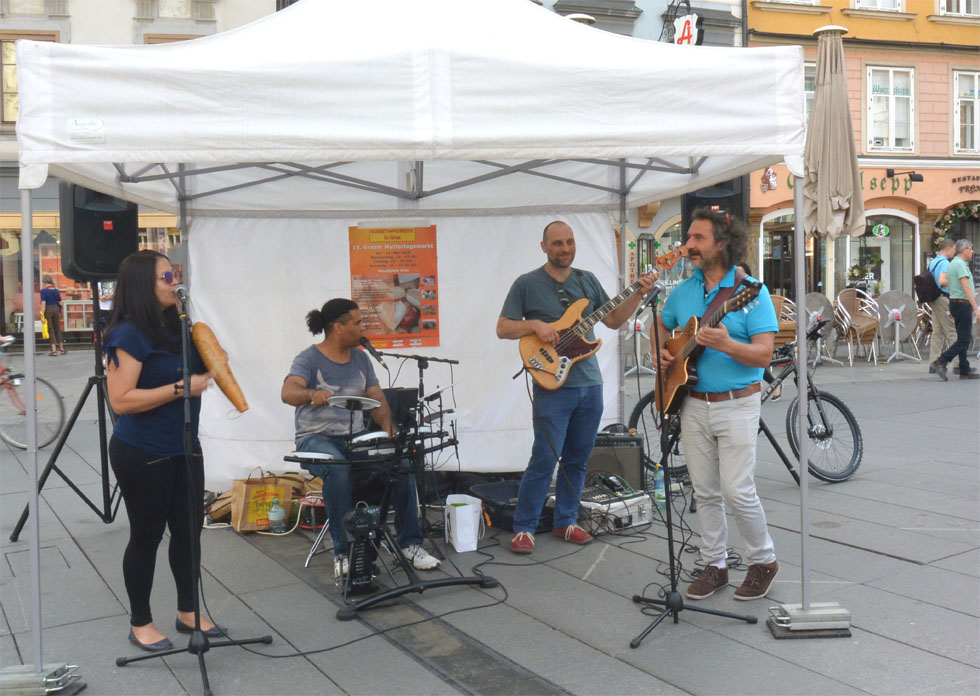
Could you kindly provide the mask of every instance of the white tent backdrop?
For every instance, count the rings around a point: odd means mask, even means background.
[[[598,272],[608,292],[614,292],[612,246],[606,214],[680,194],[783,160],[800,174],[804,132],[802,48],[691,48],[632,39],[583,26],[523,0],[396,0],[306,0],[239,29],[191,41],[159,46],[105,47],[22,41],[18,45],[20,188],[37,188],[49,175],[180,215],[191,251],[189,278],[196,317],[215,325],[255,411],[230,421],[223,407],[208,397],[201,432],[228,452],[244,431],[252,437],[241,460],[279,461],[287,433],[289,410],[278,404],[278,387],[292,355],[311,340],[303,331],[303,314],[332,295],[348,295],[346,225],[387,216],[423,217],[439,225],[440,281],[461,288],[454,296],[443,291],[441,355],[461,359],[459,405],[474,410],[464,432],[464,465],[511,467],[525,460],[529,418],[519,384],[508,381],[517,364],[515,345],[497,341],[491,330],[504,292],[515,275],[543,261],[537,244],[543,222],[558,217],[572,218],[581,246],[578,264]],[[612,353],[603,353],[605,375],[613,378]],[[474,276],[485,277],[484,288],[469,284]],[[414,383],[405,371],[399,385]]]
[[[282,463],[282,456],[293,449],[293,408],[280,402],[280,387],[294,356],[314,340],[305,327],[305,314],[331,297],[350,296],[348,226],[361,221],[327,219],[203,218],[196,220],[190,250],[195,280],[191,298],[193,318],[209,323],[230,356],[231,365],[251,408],[240,416],[217,388],[204,393],[201,432],[209,490],[224,490],[255,466],[276,470],[295,466]],[[456,404],[471,413],[459,423],[460,465],[467,471],[512,471],[524,469],[530,452],[530,406],[523,378],[511,380],[521,365],[516,342],[496,339],[496,320],[511,280],[545,261],[539,246],[541,229],[559,214],[517,216],[435,217],[417,221],[437,227],[440,347],[394,351],[460,360],[452,372]],[[576,266],[592,270],[611,294],[616,292],[618,261],[607,212],[561,214],[576,232]],[[599,355],[606,381],[605,400],[607,423],[616,420],[618,378],[617,334],[603,326],[596,333],[605,340]],[[433,362],[424,375],[427,393],[451,383],[449,366]],[[418,373],[415,361],[408,360],[394,386],[417,387]],[[399,359],[385,358],[393,377],[398,371]],[[383,387],[389,385],[386,371],[375,366]],[[457,462],[443,456],[444,467],[456,468]]]

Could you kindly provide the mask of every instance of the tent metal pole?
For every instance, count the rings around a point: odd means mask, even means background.
[[[627,215],[626,159],[619,159],[619,197],[620,201],[619,212],[620,221],[619,244],[620,258],[619,293],[628,285],[628,257],[626,237]],[[618,337],[618,411],[617,422],[625,421],[625,353],[624,330],[621,326],[617,333]]]
[[[807,435],[808,394],[807,361],[805,286],[806,282],[805,263],[806,244],[803,220],[803,177],[794,176],[794,271],[796,292],[798,364],[798,392],[799,396],[798,423],[800,493],[802,608],[804,612],[809,611],[809,526],[808,503],[808,457],[809,439]]]
[[[185,268],[183,281],[189,288],[191,280],[190,256],[189,251],[189,235],[187,213],[187,202],[189,197],[187,193],[186,183],[186,164],[180,163],[178,166],[178,178],[179,184],[178,191],[179,213],[178,222],[181,233],[181,244],[184,248],[184,264]]]
[[[36,392],[36,344],[34,328],[35,318],[33,256],[33,228],[31,190],[21,189],[21,262],[23,310],[24,372],[25,376],[23,394],[25,405],[29,406],[26,415],[26,437],[28,465],[30,473],[29,496],[29,514],[32,521],[30,536],[30,561],[32,585],[32,655],[35,672],[40,677],[43,669],[41,593],[38,469]]]

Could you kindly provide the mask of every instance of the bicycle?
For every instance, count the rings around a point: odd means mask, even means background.
[[[816,387],[811,369],[807,374],[807,399],[808,471],[818,479],[832,484],[852,478],[863,458],[863,439],[860,428],[854,415],[841,399]],[[660,417],[654,405],[654,391],[643,396],[631,413],[627,426],[643,436],[647,445],[644,465],[653,469],[660,462]],[[767,384],[762,394],[762,403],[769,401],[774,393],[791,374],[795,383],[798,371],[795,341],[776,349],[770,367],[783,367]],[[669,459],[671,477],[682,476],[687,472],[680,446],[679,432],[680,426],[679,417],[668,418],[669,439],[676,443]],[[798,395],[790,402],[786,415],[786,432],[791,449],[798,462],[799,454],[798,415]],[[793,462],[788,458],[762,417],[758,426],[798,484],[800,480]],[[817,322],[807,333],[808,342],[815,342],[829,318]]]
[[[27,449],[26,435],[28,411],[21,390],[24,374],[12,373],[0,362],[0,430],[0,440],[16,448]],[[52,384],[37,376],[36,383],[37,391],[35,405],[37,416],[37,448],[44,447],[52,443],[58,436],[65,422],[65,415],[63,399]],[[12,338],[0,344],[0,353],[13,342]]]

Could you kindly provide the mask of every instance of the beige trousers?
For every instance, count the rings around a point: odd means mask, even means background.
[[[945,349],[944,342],[946,342],[946,347],[951,346],[957,339],[954,323],[949,313],[949,300],[946,295],[943,295],[929,303],[932,311],[932,334],[930,344],[930,363],[935,362]]]

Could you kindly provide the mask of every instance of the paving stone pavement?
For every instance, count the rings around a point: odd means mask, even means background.
[[[853,368],[820,365],[816,383],[845,401],[858,418],[864,438],[865,456],[854,478],[834,485],[809,478],[811,535],[809,549],[811,601],[837,601],[852,612],[851,638],[775,640],[763,623],[771,605],[801,601],[799,490],[770,444],[760,438],[757,479],[782,569],[767,600],[736,603],[729,589],[697,605],[757,616],[757,625],[690,611],[659,625],[636,650],[628,643],[653,620],[631,600],[635,594],[656,595],[668,557],[665,526],[658,522],[641,533],[601,536],[591,545],[576,548],[542,534],[532,557],[517,557],[504,550],[510,535],[491,530],[479,553],[448,553],[449,562],[426,578],[473,572],[474,565],[501,582],[501,588],[449,587],[409,595],[345,623],[334,618],[342,602],[333,584],[329,553],[302,567],[312,536],[300,531],[283,538],[208,529],[203,538],[203,588],[208,610],[234,637],[273,636],[269,646],[214,648],[204,658],[215,694],[980,694],[980,389],[975,381],[940,382],[923,363],[870,364],[858,360]],[[127,639],[127,606],[120,561],[129,531],[123,507],[113,524],[102,524],[60,477],[53,476],[43,490],[40,516],[44,659],[78,664],[91,694],[198,694],[203,691],[197,659],[185,653],[117,668],[115,657],[133,654]],[[16,543],[8,539],[25,503],[28,486],[26,453],[0,444],[0,666],[32,662],[28,527]],[[57,463],[87,495],[101,501],[99,439],[93,397],[89,399]],[[38,356],[38,373],[60,389],[70,412],[93,371],[92,353],[81,348],[64,357]],[[169,629],[175,597],[162,544],[153,599],[159,626]],[[784,415],[794,390],[788,387],[784,398],[764,407],[763,416],[785,450]],[[628,407],[652,386],[646,377],[626,380]],[[693,568],[695,554],[680,552],[683,569]],[[731,543],[737,554],[743,546],[732,523]],[[22,356],[4,355],[5,364],[22,365]],[[744,570],[732,569],[732,586],[741,581]],[[696,515],[686,512],[683,523],[696,527]]]

